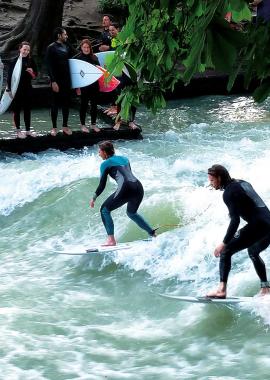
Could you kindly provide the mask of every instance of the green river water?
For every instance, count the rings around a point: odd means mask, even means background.
[[[142,243],[133,249],[83,257],[59,255],[56,251],[78,249],[104,242],[105,236],[99,213],[99,206],[115,188],[115,182],[108,182],[106,190],[98,199],[94,211],[88,207],[89,200],[98,183],[100,160],[97,154],[97,146],[63,152],[55,150],[19,156],[8,154],[0,155],[0,353],[0,379],[9,380],[111,380],[242,379],[269,379],[270,365],[269,329],[270,323],[270,302],[267,298],[232,307],[181,303],[160,297],[159,293],[186,295],[203,295],[218,283],[218,261],[213,255],[213,249],[222,240],[228,224],[228,211],[222,200],[222,193],[208,189],[207,168],[216,162],[227,166],[232,176],[249,180],[270,207],[270,182],[269,178],[270,156],[270,100],[258,106],[250,97],[238,96],[230,97],[216,96],[169,102],[167,108],[154,116],[142,108],[138,111],[137,120],[143,127],[144,140],[116,142],[117,154],[128,156],[134,173],[144,185],[145,195],[140,211],[153,226],[161,225],[158,237],[148,246]],[[229,295],[253,296],[259,289],[259,282],[246,251],[235,255],[229,282]],[[113,212],[118,242],[125,242],[147,237],[126,216],[124,207]],[[48,110],[33,110],[33,126],[40,131],[48,131],[50,127]],[[7,137],[7,130],[12,131],[11,115],[7,113],[0,117],[1,137]],[[270,270],[270,249],[261,254]],[[77,110],[71,114],[71,125],[74,129],[78,121]]]

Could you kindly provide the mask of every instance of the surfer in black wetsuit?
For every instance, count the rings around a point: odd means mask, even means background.
[[[104,15],[102,21],[103,30],[101,33],[99,51],[102,52],[110,50],[111,44],[111,36],[109,30],[109,28],[112,22],[111,18],[112,17],[108,15]]]
[[[220,283],[217,290],[207,294],[207,297],[214,298],[226,298],[228,277],[231,267],[231,259],[232,255],[239,251],[247,248],[249,256],[252,261],[257,274],[261,282],[261,290],[260,294],[263,295],[270,293],[270,286],[267,277],[265,265],[259,254],[268,247],[270,243],[270,211],[251,185],[251,184],[243,180],[232,179],[229,174],[226,168],[220,165],[213,165],[208,171],[208,178],[211,185],[214,189],[224,190],[223,199],[229,211],[230,221],[227,231],[222,243],[217,246],[214,252],[215,257],[220,257]],[[244,219],[247,223],[244,227],[237,231],[240,222],[240,218]]]
[[[22,59],[22,69],[19,84],[15,95],[11,93],[11,80],[13,71],[17,61],[18,57],[13,60],[9,66],[8,70],[7,81],[7,86],[6,90],[9,94],[11,98],[14,96],[11,106],[13,113],[13,120],[17,133],[17,137],[23,139],[27,136],[35,137],[36,136],[35,132],[31,131],[30,132],[31,122],[32,84],[31,83],[32,79],[36,78],[37,74],[37,67],[35,61],[30,56],[30,50],[31,50],[29,42],[23,41],[19,46],[19,52]],[[21,131],[20,124],[20,113],[23,108],[24,120],[26,132]]]
[[[108,175],[109,175],[117,182],[118,186],[117,190],[107,198],[101,207],[101,215],[104,226],[108,235],[108,239],[104,245],[109,246],[113,246],[117,244],[114,236],[114,224],[111,216],[111,212],[127,203],[127,216],[131,219],[141,228],[147,232],[151,236],[155,236],[155,229],[152,229],[150,226],[137,211],[142,201],[144,194],[143,186],[139,180],[132,173],[129,161],[126,157],[115,155],[114,145],[110,141],[106,141],[99,144],[99,155],[105,161],[101,164],[100,171],[101,173],[100,182],[90,202],[90,207],[93,208],[96,198],[102,193],[105,188]]]
[[[97,80],[96,82],[84,87],[76,89],[76,93],[81,96],[80,113],[81,131],[86,133],[90,133],[88,129],[85,125],[86,117],[87,110],[89,102],[90,102],[91,129],[96,132],[100,132],[100,129],[96,126],[97,112],[97,102],[99,94],[99,84]],[[87,39],[83,39],[80,44],[81,52],[76,58],[84,61],[94,65],[100,65],[97,56],[93,52],[91,42]]]
[[[72,57],[72,55],[76,53],[66,42],[68,37],[66,30],[61,27],[55,28],[54,34],[55,42],[54,42],[48,46],[46,54],[46,61],[51,82],[52,94],[52,101],[51,114],[52,126],[51,135],[56,137],[57,131],[57,124],[58,108],[62,107],[63,125],[62,129],[65,134],[69,135],[73,134],[71,130],[68,126],[71,82],[69,64],[68,59]]]

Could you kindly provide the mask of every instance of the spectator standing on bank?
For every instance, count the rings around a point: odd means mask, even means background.
[[[19,54],[22,58],[22,69],[20,79],[16,93],[17,94],[12,94],[11,89],[11,80],[13,71],[15,66],[18,59],[18,56],[13,60],[9,66],[8,70],[7,81],[7,86],[6,90],[13,99],[11,106],[13,113],[13,120],[17,133],[17,137],[23,139],[27,136],[35,137],[36,135],[34,131],[30,131],[31,123],[32,92],[32,86],[31,82],[37,75],[37,67],[35,62],[30,56],[30,49],[31,51],[30,43],[24,40],[19,46]],[[21,131],[20,124],[20,115],[22,108],[24,113],[24,120],[26,132]]]
[[[63,133],[70,136],[72,132],[68,125],[71,89],[71,82],[69,64],[68,60],[75,52],[67,43],[68,36],[66,30],[61,27],[57,27],[54,32],[54,42],[48,46],[46,54],[46,61],[51,82],[52,94],[52,99],[51,114],[52,126],[51,135],[56,137],[57,131],[57,125],[58,109],[61,108],[63,121],[62,126]]]
[[[96,126],[97,112],[97,101],[99,94],[99,85],[98,80],[88,86],[76,89],[77,95],[81,96],[80,113],[81,131],[85,133],[89,133],[89,129],[85,126],[86,119],[86,115],[89,102],[90,104],[91,129],[96,132],[100,132],[100,129]],[[87,39],[83,39],[80,44],[80,48],[81,52],[76,58],[84,61],[94,65],[100,65],[97,56],[93,52],[91,42]]]

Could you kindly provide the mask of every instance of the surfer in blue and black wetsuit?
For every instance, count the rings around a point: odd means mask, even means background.
[[[109,246],[113,246],[117,244],[114,236],[114,224],[111,216],[111,212],[127,203],[127,216],[131,219],[141,228],[147,232],[151,236],[155,236],[155,229],[152,229],[150,226],[137,211],[142,201],[144,194],[143,186],[139,180],[132,173],[129,161],[126,157],[115,155],[114,145],[110,141],[106,141],[99,144],[99,155],[105,161],[101,164],[100,171],[101,173],[100,182],[90,202],[90,207],[94,207],[95,199],[102,193],[105,188],[108,175],[109,175],[117,182],[118,186],[117,190],[107,198],[101,207],[101,215],[104,226],[108,235],[108,239],[104,245]]]
[[[270,211],[251,185],[251,184],[243,180],[232,179],[229,174],[226,168],[221,165],[213,165],[208,171],[208,178],[211,186],[215,189],[224,190],[223,197],[224,202],[228,208],[230,217],[230,223],[222,243],[217,246],[214,252],[215,257],[220,257],[220,284],[216,291],[208,293],[206,297],[215,298],[226,298],[227,290],[227,282],[231,266],[231,259],[232,255],[239,251],[247,248],[249,256],[252,261],[257,274],[261,282],[261,295],[270,294],[270,284],[267,279],[265,264],[259,254],[268,247],[270,243]],[[240,218],[244,219],[247,223],[244,227],[237,231],[240,222]]]

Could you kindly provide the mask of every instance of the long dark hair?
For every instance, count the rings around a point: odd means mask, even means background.
[[[224,189],[232,180],[228,171],[224,166],[217,164],[213,164],[208,170],[208,174],[217,178],[219,177],[220,179],[220,189]]]
[[[106,153],[108,157],[110,157],[114,155],[115,153],[115,149],[113,143],[110,141],[104,141],[99,144],[99,148]]]

